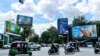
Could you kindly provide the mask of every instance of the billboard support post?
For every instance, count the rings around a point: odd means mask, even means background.
[[[68,30],[65,32],[67,36],[67,41],[65,42],[69,42],[69,31]]]
[[[67,30],[67,42],[69,42],[69,32]]]
[[[22,35],[20,36],[22,36],[22,40],[26,41],[24,40],[27,39],[29,35],[30,34],[26,32],[30,32],[30,31],[32,27],[33,17],[22,15],[17,15],[17,25],[21,26],[23,29]],[[23,38],[24,37],[26,38]]]

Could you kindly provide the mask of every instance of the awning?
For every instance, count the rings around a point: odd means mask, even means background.
[[[5,33],[5,34],[17,36],[21,36],[22,35],[12,33],[6,32]]]

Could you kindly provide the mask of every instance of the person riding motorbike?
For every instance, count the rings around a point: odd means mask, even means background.
[[[72,52],[73,50],[73,46],[72,48],[71,42],[68,42],[65,47],[65,50],[68,52]]]
[[[52,43],[51,48],[53,50],[57,53],[59,51],[57,47]]]

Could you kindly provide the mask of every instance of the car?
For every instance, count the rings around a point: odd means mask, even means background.
[[[41,47],[46,47],[46,45],[47,44],[43,43],[42,42]]]
[[[41,45],[40,45],[36,43],[31,42],[30,44],[29,42],[29,48],[33,50],[40,50],[41,49]]]
[[[4,47],[2,48],[6,49],[10,49],[10,44],[7,44],[2,46]]]

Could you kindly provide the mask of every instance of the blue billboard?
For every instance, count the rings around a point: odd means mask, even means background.
[[[82,26],[76,26],[72,27],[72,34],[73,38],[86,38],[93,37],[97,37],[97,34],[96,25],[86,25]]]
[[[17,15],[17,24],[21,26],[26,26],[27,25],[28,26],[32,26],[33,21],[33,17],[26,16],[22,15]]]
[[[57,26],[58,30],[58,35],[67,35],[68,27],[68,18],[61,18],[59,19],[58,19],[57,24],[58,28]]]

